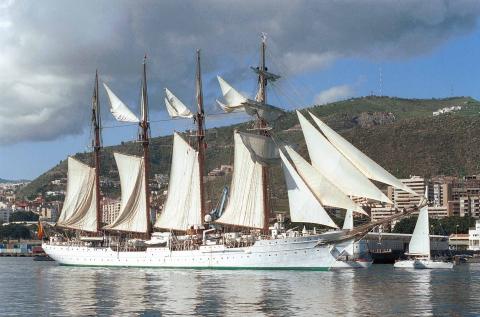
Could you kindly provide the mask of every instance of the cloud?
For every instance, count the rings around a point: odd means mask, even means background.
[[[89,106],[94,71],[98,68],[101,76],[129,104],[134,105],[138,101],[141,60],[145,52],[149,57],[148,73],[151,110],[163,112],[162,95],[163,87],[167,86],[186,103],[193,102],[194,54],[196,48],[202,48],[202,67],[205,74],[205,96],[212,99],[204,103],[214,106],[213,97],[220,94],[213,77],[218,73],[233,75],[224,77],[234,83],[247,79],[247,67],[255,64],[260,31],[268,34],[268,60],[272,70],[287,75],[316,71],[329,65],[339,58],[357,57],[372,58],[378,60],[396,58],[400,59],[427,53],[454,37],[471,32],[475,27],[480,10],[480,3],[472,1],[352,1],[308,1],[290,0],[242,1],[238,0],[174,1],[127,0],[83,1],[81,6],[74,2],[58,0],[46,0],[39,4],[34,1],[0,1],[0,103],[0,144],[54,139],[62,135],[79,133],[86,127],[89,117]]]
[[[334,86],[321,92],[315,96],[314,100],[314,104],[321,105],[336,101],[350,97],[354,94],[354,90],[351,86],[347,85],[341,85],[337,86]]]

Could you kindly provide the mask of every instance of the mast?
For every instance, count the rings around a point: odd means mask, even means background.
[[[201,220],[203,224],[205,217],[206,213],[205,206],[205,194],[204,183],[203,179],[205,167],[205,138],[204,117],[203,100],[202,83],[201,74],[200,55],[200,51],[201,50],[197,49],[196,60],[196,90],[197,108],[198,106],[197,112],[195,116],[195,120],[197,124],[197,133],[198,155],[199,172],[200,182],[200,190],[201,212]]]
[[[101,232],[102,222],[102,214],[100,206],[100,157],[101,141],[100,137],[101,121],[100,109],[99,98],[98,91],[99,93],[98,75],[98,71],[96,71],[95,78],[94,90],[92,98],[92,123],[94,130],[93,142],[93,146],[94,152],[93,152],[95,167],[95,188],[96,194],[97,228],[97,232]]]
[[[260,50],[260,64],[258,74],[259,90],[256,96],[256,101],[264,105],[266,104],[266,91],[267,81],[265,60],[266,40],[266,34],[262,33],[261,39],[262,39]],[[263,230],[264,234],[268,235],[269,225],[270,209],[268,188],[268,184],[269,174],[268,167],[262,165],[262,176],[263,196],[264,218],[264,226]],[[260,131],[260,134],[269,137],[268,126],[266,121],[262,117],[258,116],[257,120],[257,124]]]
[[[142,83],[141,106],[141,112],[142,116],[139,124],[140,126],[140,133],[139,138],[143,148],[144,168],[145,186],[146,208],[147,230],[146,234],[149,239],[152,231],[152,227],[150,217],[150,201],[149,178],[149,171],[150,167],[149,156],[149,132],[148,109],[147,80],[146,77],[146,60],[147,56],[145,55],[143,63],[143,76]]]

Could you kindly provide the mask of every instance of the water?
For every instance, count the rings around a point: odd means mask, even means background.
[[[90,315],[117,316],[203,315],[210,316],[353,316],[480,316],[480,264],[459,265],[453,270],[424,270],[408,271],[394,270],[392,265],[374,265],[371,269],[322,272],[308,271],[179,270],[167,269],[109,268],[64,267],[52,262],[35,262],[30,258],[0,258],[0,316],[86,316]]]

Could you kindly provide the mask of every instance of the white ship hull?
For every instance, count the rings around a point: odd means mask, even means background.
[[[338,256],[350,242],[344,242],[334,245],[318,245],[321,235],[257,241],[254,245],[248,247],[228,248],[223,245],[203,245],[197,250],[173,251],[168,248],[160,248],[150,247],[145,251],[116,251],[109,247],[74,246],[63,243],[45,243],[41,246],[49,256],[62,265],[90,266],[141,267],[176,268],[249,269],[329,269],[335,264]]]
[[[416,260],[405,260],[397,261],[394,265],[395,268],[399,268],[420,269],[452,269],[455,263],[451,262],[446,262],[434,261],[426,259],[418,259]]]

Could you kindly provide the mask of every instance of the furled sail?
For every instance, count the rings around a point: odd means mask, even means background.
[[[115,160],[118,168],[120,178],[121,190],[121,207],[119,215],[111,224],[104,227],[106,229],[122,231],[137,232],[143,233],[147,232],[148,227],[146,211],[147,212],[145,174],[144,158],[116,153],[114,153]]]
[[[306,142],[311,161],[313,166],[347,195],[372,199],[383,202],[392,203],[388,197],[383,193],[362,173],[330,143],[326,139],[298,110],[297,113]]]
[[[162,213],[155,224],[155,227],[159,228],[184,231],[188,229],[192,226],[197,226],[202,224],[201,214],[200,181],[198,158],[198,152],[193,148],[177,133],[175,133],[171,168],[168,191],[168,196]]]
[[[217,102],[224,111],[228,113],[235,111],[244,111],[251,116],[258,116],[264,119],[269,122],[273,121],[284,115],[284,111],[277,107],[267,104],[260,103],[254,100],[248,99],[241,94],[236,90],[222,78],[220,76],[216,76],[219,82],[223,97],[227,104],[225,104],[217,100]]]
[[[227,205],[224,212],[217,222],[231,225],[258,228],[263,228],[264,224],[263,184],[262,175],[262,165],[258,162],[253,161],[250,152],[242,140],[241,134],[235,131],[234,138],[234,144],[235,148],[234,157],[234,170],[232,178],[231,190]]]
[[[64,227],[86,231],[97,231],[97,219],[95,173],[95,169],[69,156],[68,161],[67,191],[62,210],[58,220],[57,225]]]
[[[292,222],[315,223],[324,225],[335,228],[339,228],[338,227],[329,216],[320,202],[310,190],[303,180],[297,173],[294,168],[282,152],[279,153],[282,160],[285,179],[287,187],[289,201],[290,217]]]
[[[168,112],[171,117],[174,118],[178,117],[185,118],[192,118],[193,116],[192,112],[169,90],[165,87],[165,104]]]
[[[309,112],[310,115],[321,130],[333,146],[345,156],[356,167],[368,178],[390,185],[416,196],[418,196],[418,194],[387,171],[363,153],[315,116]]]
[[[325,206],[354,210],[365,215],[368,215],[359,205],[354,202],[333,183],[319,172],[316,168],[311,165],[289,146],[285,146],[285,150],[291,160],[296,168],[296,171],[310,189],[317,199]]]
[[[423,255],[430,256],[430,246],[429,227],[428,210],[428,206],[424,206],[424,207],[420,209],[419,215],[409,245],[409,254],[414,255]]]
[[[257,162],[257,161],[264,165],[271,165],[279,163],[280,159],[278,147],[276,145],[273,141],[271,137],[267,137],[262,135],[239,132],[239,134],[242,139],[243,143],[250,152],[253,160]]]
[[[138,117],[121,101],[105,83],[103,83],[105,89],[107,93],[110,104],[110,111],[117,121],[126,122],[135,122],[135,123],[140,121]]]

